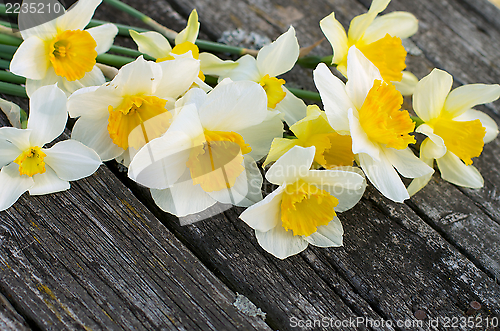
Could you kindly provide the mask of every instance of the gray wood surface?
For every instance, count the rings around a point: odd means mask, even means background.
[[[68,192],[42,197],[23,196],[15,206],[0,214],[0,292],[11,304],[0,306],[0,325],[13,325],[21,329],[27,325],[43,329],[203,329],[293,329],[292,320],[337,320],[362,319],[403,321],[411,324],[391,327],[363,326],[339,328],[343,330],[446,330],[445,319],[471,317],[476,321],[500,316],[500,202],[498,190],[500,186],[500,144],[497,139],[485,147],[483,155],[474,162],[485,178],[485,187],[479,190],[459,188],[442,180],[437,173],[427,187],[405,204],[392,203],[370,187],[357,207],[339,215],[345,230],[344,247],[324,249],[310,247],[302,253],[283,261],[270,256],[259,247],[250,228],[237,218],[243,208],[234,208],[199,223],[181,227],[176,218],[159,210],[152,201],[148,191],[132,182],[111,162],[89,178],[75,183]],[[436,66],[454,75],[455,86],[471,83],[500,83],[500,47],[499,10],[484,0],[393,0],[387,11],[406,10],[416,15],[420,22],[420,31],[411,39],[422,54],[408,56],[407,68],[421,78]],[[371,0],[315,0],[309,1],[261,0],[155,0],[126,2],[174,30],[181,30],[191,9],[196,8],[200,17],[202,38],[216,40],[225,32],[239,28],[275,39],[293,23],[301,46],[307,46],[324,37],[317,22],[333,10],[345,27],[354,16],[365,12]],[[257,317],[247,317],[232,305],[236,292],[246,296],[267,315],[265,323]],[[297,68],[284,76],[290,86],[315,90],[310,69]],[[141,26],[140,22],[103,4],[98,10],[96,18]],[[499,122],[500,106],[499,101],[479,108]],[[330,44],[324,42],[312,52],[321,56],[331,54]],[[466,315],[472,301],[480,302],[482,308],[471,315]],[[494,330],[484,327],[458,326],[452,330]],[[133,47],[130,41],[119,37],[118,43]],[[439,326],[431,327],[429,322],[440,318]],[[416,318],[424,314],[421,328]],[[406,105],[411,108],[411,99],[405,99]]]

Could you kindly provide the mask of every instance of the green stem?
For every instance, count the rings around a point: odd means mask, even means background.
[[[125,57],[117,55],[113,55],[105,53],[106,54],[101,54],[97,56],[96,60],[97,62],[105,64],[116,67],[116,68],[120,68],[124,65],[129,63],[135,60],[135,59],[129,57]]]
[[[416,128],[422,124],[426,123],[425,122],[417,116],[415,115],[410,115],[411,119],[415,122],[415,128]]]
[[[118,29],[118,35],[123,36],[130,37],[129,29],[130,30],[134,30],[141,33],[141,32],[145,32],[150,31],[150,30],[142,28],[115,23],[113,23]],[[87,26],[87,28],[90,28],[110,23],[110,22],[99,20],[92,19]]]
[[[120,46],[113,45],[109,50],[110,52],[114,52],[120,54],[130,56],[136,58],[142,55],[146,60],[154,60],[156,59],[152,57],[139,51],[124,47]]]
[[[299,98],[304,99],[315,101],[321,101],[321,98],[319,93],[311,91],[292,88],[287,87],[287,89]]]
[[[22,43],[22,39],[12,36],[4,34],[5,33],[0,33],[0,43],[6,45],[14,46],[18,46]]]
[[[26,79],[25,78],[3,70],[0,70],[0,81],[1,81],[18,84],[24,84],[26,83]]]
[[[0,81],[0,93],[8,94],[27,98],[27,95],[24,87],[20,86],[20,85],[8,83]]]
[[[27,128],[27,124],[28,118],[27,114],[24,110],[20,108],[20,119],[21,129],[25,129]]]
[[[10,65],[10,62],[6,60],[0,59],[0,69],[9,69]]]

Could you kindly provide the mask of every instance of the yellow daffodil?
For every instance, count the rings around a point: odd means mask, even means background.
[[[272,165],[266,174],[266,179],[279,187],[261,201],[248,208],[240,215],[241,219],[254,229],[258,243],[268,252],[281,259],[297,254],[302,251],[310,244],[321,247],[329,247],[342,246],[343,238],[343,232],[342,225],[335,213],[349,210],[359,201],[365,190],[366,182],[361,170],[351,167],[343,167],[330,170],[309,170],[315,157],[315,147],[304,148],[299,146],[294,146]]]
[[[306,106],[304,102],[295,96],[284,86],[285,80],[276,77],[287,72],[293,68],[299,56],[299,45],[296,37],[294,28],[290,27],[288,31],[280,36],[271,44],[263,47],[258,53],[257,58],[247,54],[237,60],[238,66],[232,70],[219,74],[220,78],[230,77],[233,81],[246,80],[253,81],[260,84],[265,91],[268,99],[268,108],[273,111],[276,110],[280,112],[289,126],[306,116]]]
[[[23,193],[27,191],[32,195],[48,194],[69,189],[69,182],[89,176],[97,170],[102,162],[93,150],[74,140],[67,140],[59,142],[49,148],[44,148],[44,145],[54,140],[64,131],[67,119],[66,94],[55,85],[43,87],[34,92],[30,100],[30,115],[28,120],[27,129],[4,127],[0,128],[0,210],[4,210],[12,206]]]
[[[68,95],[80,88],[89,86],[100,85],[104,83],[105,79],[101,71],[96,65],[96,55],[107,52],[113,43],[114,38],[118,31],[115,25],[107,24],[84,30],[92,17],[95,10],[102,0],[80,0],[77,4],[58,18],[32,28],[20,31],[24,40],[14,55],[9,69],[14,73],[27,78],[26,89],[28,96],[32,95],[35,90],[42,86],[56,84]],[[22,19],[23,11],[18,18]]]
[[[355,155],[356,160],[372,183],[380,192],[393,201],[401,202],[410,197],[396,170],[406,178],[416,178],[433,173],[433,169],[417,158],[407,146],[415,142],[414,137],[410,135],[414,129],[414,125],[407,111],[400,109],[403,102],[403,98],[393,85],[385,83],[381,76],[379,70],[354,46],[349,49],[347,71],[348,82],[344,85],[341,80],[334,76],[325,64],[318,65],[314,72],[314,80],[322,99],[328,119],[333,129],[341,134],[350,134],[353,143],[352,151]]]
[[[163,136],[151,141],[139,151],[132,161],[129,168],[129,177],[141,184],[151,189],[152,196],[157,205],[163,210],[180,217],[201,212],[218,202],[244,206],[251,205],[262,198],[261,192],[262,178],[254,160],[262,158],[267,152],[273,139],[283,134],[283,124],[278,116],[270,117],[266,105],[267,101],[265,93],[259,85],[249,81],[233,82],[228,79],[221,82],[208,94],[198,88],[191,89],[177,103],[179,113],[168,130]]]
[[[181,31],[175,38],[175,47],[172,47],[167,39],[161,34],[157,32],[151,31],[140,33],[130,29],[130,35],[138,46],[139,51],[156,59],[157,62],[161,62],[187,56],[200,60],[200,72],[198,78],[194,81],[197,85],[207,91],[211,88],[203,82],[205,78],[205,74],[218,76],[219,74],[236,67],[236,63],[232,61],[223,61],[216,56],[210,53],[200,53],[198,46],[195,45],[199,32],[200,24],[198,20],[198,15],[196,10],[194,9],[189,16],[186,28]]]
[[[411,72],[402,71],[406,68],[405,60],[407,54],[402,44],[402,40],[411,36],[418,31],[418,21],[415,16],[407,12],[394,12],[377,17],[389,4],[390,0],[373,0],[367,13],[357,16],[352,20],[347,34],[339,21],[335,19],[335,13],[331,14],[320,21],[320,27],[333,48],[333,57],[332,64],[337,65],[337,69],[345,76],[347,75],[347,58],[349,47],[355,46],[378,68],[383,79],[387,82],[392,82],[403,95],[411,95],[418,80]]]
[[[172,121],[173,113],[168,110],[174,110],[176,99],[190,88],[199,72],[199,61],[189,58],[179,59],[158,63],[144,60],[141,56],[135,61],[122,67],[112,81],[101,86],[85,88],[78,91],[71,95],[68,101],[68,110],[71,117],[79,117],[72,131],[72,138],[82,142],[96,151],[104,161],[122,157],[127,165],[134,153],[151,140],[158,137],[166,131]]]
[[[496,101],[500,96],[500,85],[471,84],[459,87],[451,91],[453,80],[452,76],[446,72],[435,68],[430,74],[422,79],[417,85],[413,99],[413,106],[416,113],[424,123],[415,130],[427,136],[420,148],[420,158],[432,168],[435,158],[443,179],[460,186],[475,188],[479,188],[484,185],[484,181],[478,170],[472,164],[472,158],[477,157],[481,154],[484,144],[494,140],[498,134],[498,127],[495,121],[483,112],[472,109],[475,105]],[[428,183],[431,176],[424,176],[413,181],[407,189],[412,196]]]
[[[352,152],[352,141],[350,135],[341,135],[335,132],[329,123],[325,112],[321,111],[317,105],[307,106],[307,116],[290,127],[290,129],[295,135],[297,139],[275,138],[268,155],[264,163],[264,166],[279,159],[280,157],[294,146],[310,147],[314,145],[316,149],[314,161],[316,166],[318,165],[327,169],[339,166],[352,166],[354,161],[354,156]]]

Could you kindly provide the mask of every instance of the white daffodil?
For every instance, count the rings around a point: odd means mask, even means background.
[[[152,196],[157,205],[163,210],[180,217],[200,212],[219,202],[243,206],[248,206],[262,199],[261,191],[262,179],[260,172],[254,160],[262,158],[267,152],[273,139],[282,135],[283,125],[278,116],[270,116],[266,106],[267,101],[265,93],[259,85],[251,81],[232,82],[228,79],[221,82],[208,94],[197,88],[191,89],[177,104],[181,109],[169,129],[162,137],[152,140],[137,153],[129,166],[129,177],[141,184],[151,189]]]
[[[385,83],[378,70],[354,45],[349,51],[348,57],[347,74],[348,80],[345,85],[341,80],[334,76],[325,64],[318,65],[314,72],[314,80],[322,99],[328,119],[333,129],[341,134],[350,134],[353,142],[352,150],[355,155],[356,160],[372,183],[380,192],[393,201],[401,202],[410,197],[396,170],[406,178],[416,178],[432,173],[433,169],[417,158],[407,146],[415,141],[414,137],[409,135],[414,129],[414,123],[406,110],[400,110],[403,100],[402,96],[393,85]]]
[[[257,241],[268,252],[281,259],[294,255],[302,251],[310,244],[321,247],[329,247],[342,246],[343,236],[343,231],[341,223],[335,213],[349,210],[359,201],[365,190],[366,182],[361,170],[351,167],[343,167],[330,170],[309,170],[315,157],[315,147],[306,148],[295,146],[285,154],[266,172],[267,181],[280,186],[261,201],[247,208],[239,217],[255,230]]]
[[[199,72],[199,61],[189,58],[179,59],[158,63],[144,60],[141,55],[137,60],[122,67],[112,81],[101,86],[90,87],[81,89],[70,96],[68,100],[68,110],[71,117],[78,117],[72,132],[72,138],[77,140],[94,149],[104,162],[121,156],[127,165],[134,153],[151,140],[158,137],[166,131],[172,121],[173,115],[169,110],[174,110],[176,99],[190,88]]]
[[[45,144],[49,143],[58,137],[64,131],[67,119],[66,94],[55,85],[39,88],[32,96],[30,100],[30,115],[28,120],[27,129],[21,129],[9,127],[0,127],[0,210],[4,210],[12,206],[23,193],[27,191],[32,195],[48,194],[69,189],[69,182],[89,176],[99,168],[101,161],[95,152],[79,142],[72,140],[61,141],[49,148],[43,148]]]
[[[418,80],[413,74],[404,70],[406,66],[405,61],[407,53],[402,45],[402,40],[415,34],[418,29],[418,20],[409,12],[394,12],[377,17],[389,4],[390,0],[373,0],[368,12],[352,19],[347,35],[340,22],[336,20],[334,12],[320,21],[320,27],[333,48],[333,57],[332,64],[337,65],[337,69],[345,76],[347,75],[347,57],[349,48],[354,45],[378,68],[385,82],[392,82],[403,95],[411,95]]]
[[[232,69],[236,67],[237,63],[230,61],[223,61],[216,56],[210,53],[200,53],[197,45],[195,45],[199,32],[200,24],[198,20],[198,16],[197,12],[194,8],[188,19],[187,26],[175,37],[175,46],[173,49],[168,40],[161,34],[157,32],[151,31],[140,33],[133,30],[129,30],[131,36],[138,46],[139,51],[156,59],[157,63],[181,57],[190,57],[200,60],[200,71],[199,76],[196,80],[195,83],[206,91],[210,89],[204,82],[204,74],[216,75]]]
[[[500,85],[471,84],[459,87],[450,92],[453,81],[452,76],[446,72],[435,68],[430,74],[422,79],[417,85],[413,99],[413,107],[416,113],[424,123],[415,130],[427,136],[420,148],[420,158],[432,168],[435,158],[443,179],[460,186],[475,188],[480,188],[485,184],[480,172],[472,165],[472,158],[480,155],[483,149],[484,144],[494,140],[498,134],[498,127],[495,121],[483,112],[472,109],[475,105],[492,102],[500,98]],[[412,196],[427,184],[431,176],[429,175],[414,179],[407,189]]]
[[[84,30],[92,17],[95,10],[102,0],[80,0],[77,4],[58,18],[32,28],[20,31],[24,40],[14,55],[9,69],[14,73],[27,78],[26,89],[28,96],[32,95],[35,90],[42,86],[51,85],[55,83],[68,95],[80,88],[89,86],[100,85],[104,83],[105,79],[101,71],[96,65],[96,56],[107,51],[113,43],[114,38],[118,31],[115,25],[107,24]],[[24,13],[20,12],[20,21]]]
[[[294,139],[282,138],[276,138],[274,139],[267,157],[263,165],[265,166],[270,163],[275,161],[294,146],[310,147],[315,145],[316,151],[314,161],[314,167],[323,167],[327,169],[340,166],[352,166],[354,161],[354,156],[352,152],[352,141],[350,135],[341,135],[335,132],[329,123],[325,112],[320,110],[316,105],[307,106],[307,116],[290,127],[290,129],[295,135]]]
[[[287,72],[293,68],[299,56],[299,45],[296,37],[294,28],[290,27],[288,31],[280,36],[272,43],[263,47],[258,53],[257,58],[247,54],[237,60],[238,66],[234,69],[228,72],[219,74],[220,79],[228,77],[234,81],[247,80],[253,81],[260,84],[266,92],[268,99],[268,108],[271,110],[277,110],[282,113],[287,124],[290,126],[306,116],[307,108],[304,102],[291,93],[284,85],[286,80],[275,78],[278,76]]]

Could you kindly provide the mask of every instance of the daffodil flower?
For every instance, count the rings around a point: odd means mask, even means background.
[[[122,157],[125,164],[129,163],[135,152],[151,140],[158,137],[166,131],[172,121],[174,114],[168,110],[174,110],[176,100],[190,88],[199,72],[199,61],[188,58],[156,63],[144,60],[141,55],[137,60],[122,67],[112,81],[103,85],[81,89],[71,95],[68,101],[68,110],[71,117],[78,117],[72,132],[72,138],[77,140],[94,149],[104,161]]]
[[[314,72],[314,80],[322,99],[328,119],[333,129],[340,134],[350,134],[352,141],[352,151],[355,155],[356,161],[362,168],[369,179],[380,192],[393,201],[401,202],[410,197],[396,170],[406,178],[416,178],[432,173],[433,169],[417,158],[407,146],[415,141],[414,137],[410,135],[414,129],[414,123],[411,119],[408,112],[400,109],[403,102],[403,98],[393,85],[385,83],[379,71],[354,45],[349,51],[348,57],[347,74],[348,80],[345,85],[341,80],[334,76],[325,64],[318,65]]]
[[[167,39],[161,34],[157,32],[151,31],[140,33],[130,29],[130,35],[138,46],[139,51],[156,59],[157,62],[161,62],[187,56],[200,60],[200,72],[198,77],[195,82],[200,87],[207,91],[211,88],[204,83],[205,74],[212,75],[218,75],[237,66],[235,62],[229,60],[225,61],[210,53],[200,53],[197,45],[195,45],[199,32],[200,24],[198,20],[198,16],[197,12],[194,8],[188,19],[187,26],[175,37],[175,47],[172,47]]]
[[[484,144],[494,140],[498,134],[498,127],[495,121],[483,112],[472,109],[475,105],[492,102],[500,98],[500,85],[471,84],[459,87],[451,91],[453,80],[452,76],[446,72],[435,68],[430,74],[422,79],[417,85],[413,99],[413,107],[416,113],[424,123],[415,130],[427,136],[420,146],[420,158],[432,168],[435,158],[442,178],[456,185],[473,188],[480,188],[485,184],[480,172],[472,165],[472,158],[477,157],[481,154]],[[430,179],[429,175],[413,180],[408,189],[412,196],[427,184]]]
[[[299,56],[299,45],[296,37],[294,28],[290,27],[288,31],[280,36],[272,43],[263,47],[258,53],[257,58],[247,54],[237,60],[238,66],[232,70],[225,73],[221,73],[219,79],[230,77],[233,81],[248,80],[259,83],[266,92],[268,100],[268,108],[273,111],[276,110],[280,112],[289,126],[306,116],[306,107],[305,103],[294,95],[284,86],[285,80],[276,77],[287,72],[293,68]]]
[[[102,0],[80,0],[77,4],[58,18],[32,28],[20,31],[24,40],[14,55],[9,69],[14,73],[27,78],[26,90],[29,97],[41,86],[51,85],[55,83],[68,95],[80,88],[89,86],[100,85],[104,83],[105,79],[101,71],[96,65],[96,56],[107,51],[111,46],[118,30],[114,24],[107,24],[84,30],[93,15],[95,10]],[[22,19],[23,11],[18,19]]]
[[[66,94],[55,85],[39,88],[32,96],[30,100],[30,114],[26,130],[10,127],[0,127],[0,210],[4,210],[12,206],[23,193],[27,191],[32,195],[48,194],[65,190],[70,188],[69,182],[89,176],[95,172],[101,164],[101,160],[95,152],[79,142],[72,140],[61,141],[48,148],[43,147],[57,138],[64,131],[67,119]]]
[[[302,251],[310,244],[321,247],[329,247],[342,246],[343,238],[343,230],[342,225],[335,213],[349,210],[359,201],[365,190],[366,182],[361,170],[351,167],[344,167],[328,170],[309,170],[315,157],[315,147],[304,148],[299,146],[294,146],[271,166],[266,175],[266,179],[279,187],[259,202],[249,207],[240,215],[241,219],[254,229],[258,243],[268,252],[281,259],[297,254]]]
[[[315,145],[315,167],[320,166],[327,169],[340,166],[352,166],[354,161],[354,156],[352,152],[352,141],[350,135],[341,135],[336,132],[329,123],[325,112],[320,110],[316,105],[307,106],[307,116],[290,127],[290,130],[297,136],[293,139],[281,138],[274,139],[267,157],[263,165],[266,165],[279,159],[280,157],[294,146],[310,147]]]
[[[347,34],[333,12],[320,21],[320,27],[333,48],[333,57],[332,64],[337,65],[337,69],[345,76],[347,75],[347,57],[349,48],[354,45],[378,68],[383,79],[387,82],[392,82],[403,95],[411,95],[418,80],[414,75],[407,71],[403,71],[406,67],[405,61],[407,53],[402,45],[402,40],[415,34],[418,29],[418,20],[409,12],[394,12],[377,17],[389,4],[390,0],[373,0],[367,13],[357,16],[352,20]]]
[[[166,133],[162,136],[151,141],[136,154],[129,167],[129,177],[139,183],[151,189],[152,196],[157,205],[163,210],[180,217],[200,212],[219,202],[242,206],[248,206],[262,199],[261,191],[262,177],[255,161],[263,157],[267,152],[273,139],[283,134],[283,124],[278,116],[270,117],[266,105],[267,101],[265,93],[259,85],[251,81],[232,82],[228,79],[221,82],[208,94],[198,88],[191,89],[176,104],[181,110]]]

